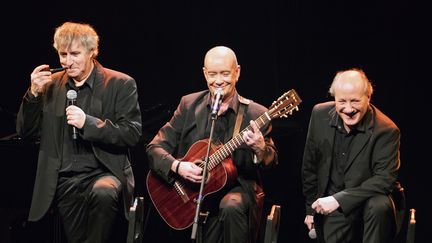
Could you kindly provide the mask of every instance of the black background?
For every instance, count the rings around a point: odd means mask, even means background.
[[[65,21],[87,22],[94,26],[101,38],[99,60],[104,66],[127,73],[136,79],[143,116],[144,131],[143,142],[133,150],[137,194],[146,196],[145,179],[147,169],[144,145],[154,136],[157,129],[167,121],[182,95],[205,89],[206,85],[202,72],[203,58],[207,50],[216,45],[227,45],[235,51],[241,68],[241,76],[237,88],[240,94],[268,106],[288,89],[295,89],[303,100],[298,110],[286,119],[274,120],[274,140],[279,150],[280,162],[278,169],[265,173],[266,205],[279,204],[283,208],[278,242],[308,242],[307,231],[303,223],[304,212],[300,173],[301,159],[310,111],[315,103],[330,100],[327,90],[336,71],[350,67],[362,67],[374,84],[375,92],[371,101],[395,121],[401,130],[401,180],[406,190],[408,207],[417,209],[416,242],[425,242],[428,211],[425,196],[430,190],[427,185],[431,160],[428,155],[430,133],[427,84],[430,79],[428,60],[427,36],[430,29],[427,12],[414,2],[398,0],[370,1],[303,1],[299,0],[273,1],[191,1],[117,1],[110,3],[103,1],[34,1],[26,3],[20,1],[8,2],[9,7],[2,6],[0,55],[2,80],[0,92],[0,138],[15,134],[15,117],[22,97],[30,82],[30,74],[37,65],[48,64],[52,67],[59,67],[57,54],[52,45],[53,29]],[[30,198],[35,169],[36,154],[33,146],[7,144],[1,148],[1,164],[8,165],[2,171],[2,184],[13,183],[14,187],[5,192],[1,213],[9,212],[3,221],[3,225],[22,224],[8,208],[14,208],[16,215],[25,215]],[[153,211],[148,217],[147,242],[169,242],[168,237],[183,237],[186,243],[191,231],[172,232]],[[0,240],[6,241],[11,231],[2,230]]]

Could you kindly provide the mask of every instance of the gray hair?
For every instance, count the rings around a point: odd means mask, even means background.
[[[58,51],[62,48],[66,48],[71,45],[73,41],[78,40],[86,49],[88,51],[94,50],[95,55],[93,56],[94,58],[98,55],[99,37],[93,27],[88,24],[69,22],[65,22],[60,26],[56,28],[54,36],[54,40],[53,47]]]
[[[335,84],[338,79],[339,79],[340,75],[346,72],[351,71],[357,72],[360,76],[365,85],[364,86],[364,90],[365,94],[369,97],[371,97],[373,93],[373,89],[371,81],[368,79],[364,71],[358,68],[353,68],[349,69],[340,71],[337,72],[330,87],[328,93],[329,91],[330,95],[334,97],[335,95]]]

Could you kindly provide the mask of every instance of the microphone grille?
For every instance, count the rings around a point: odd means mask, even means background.
[[[308,234],[311,239],[316,239],[317,237],[317,236],[315,228],[312,228],[309,232]]]
[[[72,100],[76,99],[77,97],[77,92],[74,90],[69,90],[67,93],[67,99]]]

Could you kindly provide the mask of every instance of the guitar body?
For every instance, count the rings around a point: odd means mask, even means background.
[[[187,228],[193,224],[200,187],[200,183],[192,183],[179,177],[174,184],[169,184],[158,176],[154,171],[149,171],[146,182],[149,195],[158,212],[167,224],[174,229],[179,230]],[[226,185],[237,178],[237,170],[230,157],[227,157],[213,168],[208,170],[208,179],[204,187],[203,192],[204,197],[220,190]],[[200,140],[193,144],[184,157],[179,161],[186,161],[195,162],[198,164],[202,164],[205,158],[208,144],[208,140]],[[210,152],[212,155],[218,148],[218,146],[212,144]]]

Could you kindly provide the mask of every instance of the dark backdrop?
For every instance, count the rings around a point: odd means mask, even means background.
[[[400,175],[408,198],[408,207],[417,209],[417,242],[425,242],[428,210],[422,196],[427,192],[430,158],[428,158],[429,130],[426,81],[429,77],[427,64],[426,36],[430,29],[427,15],[413,2],[398,0],[368,1],[303,1],[299,0],[273,1],[118,1],[114,3],[83,1],[8,2],[9,7],[3,6],[1,37],[2,81],[0,95],[0,136],[6,140],[15,133],[15,118],[21,98],[30,83],[30,73],[36,66],[44,63],[59,67],[57,54],[52,46],[53,29],[65,21],[87,22],[94,26],[101,38],[99,61],[105,66],[128,73],[136,79],[143,113],[144,133],[142,144],[133,150],[137,195],[145,195],[145,177],[147,170],[144,146],[167,120],[182,95],[207,88],[202,73],[203,58],[207,50],[216,45],[227,45],[235,51],[242,69],[238,90],[244,96],[268,106],[286,90],[295,89],[303,100],[300,109],[287,118],[274,121],[274,140],[280,152],[280,164],[277,170],[265,173],[266,205],[279,204],[283,207],[279,242],[307,242],[307,230],[303,224],[304,212],[300,174],[301,158],[310,111],[315,103],[330,100],[327,90],[336,71],[349,67],[362,67],[374,83],[375,91],[372,101],[398,124],[402,132],[401,155],[402,162]],[[2,183],[14,183],[16,190],[8,190],[8,203],[2,205],[2,212],[14,206],[19,215],[25,215],[31,194],[36,157],[33,147],[8,144],[1,149],[1,163],[10,166],[2,170]],[[146,236],[149,242],[159,240],[167,242],[166,237],[180,234],[169,230],[153,210],[149,215]],[[190,229],[182,232],[187,242]],[[15,203],[19,199],[23,204]]]

